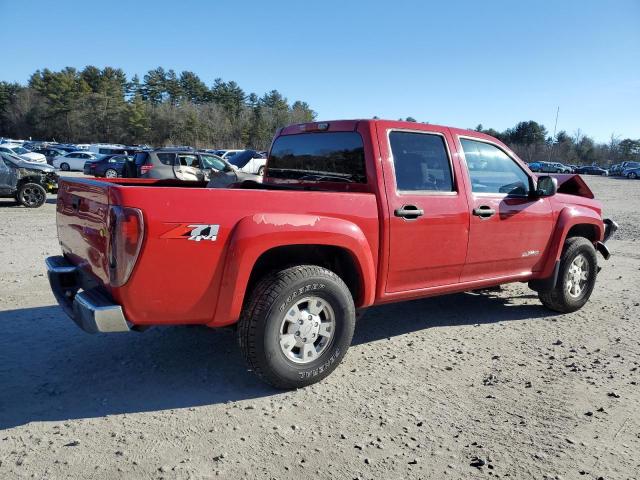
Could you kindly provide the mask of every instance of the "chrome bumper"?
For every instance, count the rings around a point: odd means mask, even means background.
[[[62,256],[55,256],[46,258],[46,263],[50,285],[56,299],[65,312],[80,328],[89,333],[99,333],[126,332],[131,330],[131,324],[127,321],[121,306],[114,303],[102,287],[93,285],[88,281],[83,280],[83,276],[77,267],[69,262]]]

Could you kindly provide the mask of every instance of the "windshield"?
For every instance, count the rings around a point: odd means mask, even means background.
[[[11,148],[11,149],[13,152],[19,155],[21,155],[29,153],[29,151],[23,147],[18,146],[16,147]]]
[[[270,177],[289,179],[312,180],[366,183],[364,148],[361,136],[356,132],[327,132],[325,133],[310,133],[280,136],[275,141],[270,153],[268,171]]]

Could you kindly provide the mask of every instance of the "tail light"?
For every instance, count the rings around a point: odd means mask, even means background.
[[[115,206],[109,206],[109,213],[108,228],[109,232],[108,255],[110,284],[115,287],[120,287],[128,281],[137,260],[142,245],[144,234],[144,222],[141,210],[134,208]]]
[[[140,168],[141,174],[145,174],[153,168],[153,165],[151,164],[143,164],[145,165],[141,165]]]

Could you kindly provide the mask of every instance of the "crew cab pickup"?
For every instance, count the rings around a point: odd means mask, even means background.
[[[618,226],[602,218],[601,205],[579,175],[536,176],[506,145],[483,133],[440,126],[375,119],[321,122],[292,125],[277,131],[270,150],[263,183],[244,181],[216,189],[204,183],[137,179],[61,179],[57,205],[57,226],[62,255],[47,259],[50,283],[59,303],[81,328],[89,332],[123,332],[158,325],[201,324],[213,327],[235,326],[241,350],[251,370],[276,387],[295,388],[313,383],[329,375],[344,357],[352,339],[357,311],[373,305],[485,288],[512,282],[528,282],[545,306],[562,313],[580,309],[591,295],[599,268],[596,251],[609,258],[605,242]]]

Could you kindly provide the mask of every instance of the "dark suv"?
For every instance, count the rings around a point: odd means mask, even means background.
[[[139,152],[135,153],[135,162],[137,170],[137,176],[141,178],[166,179],[173,179],[195,181],[205,180],[204,170],[211,169],[218,171],[232,169],[228,162],[213,154],[189,149],[158,149],[158,150]]]
[[[16,156],[4,153],[0,153],[0,197],[5,198],[14,198],[25,207],[32,208],[40,207],[45,203],[47,192],[56,192],[58,187],[58,177],[55,172],[54,168],[45,164],[39,164],[31,162],[27,162]]]

